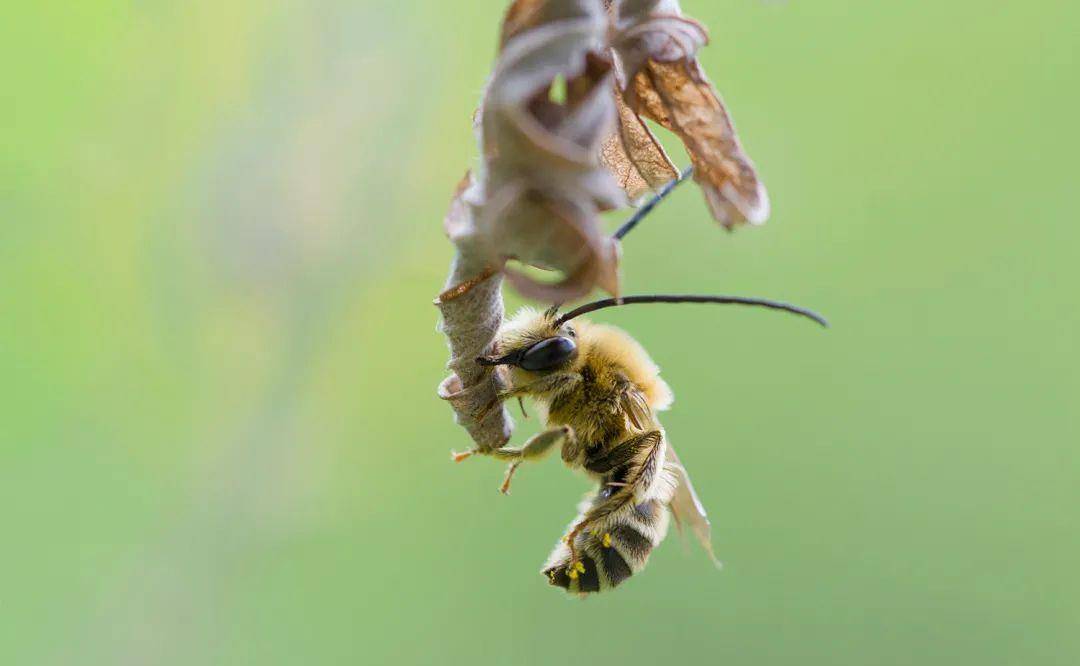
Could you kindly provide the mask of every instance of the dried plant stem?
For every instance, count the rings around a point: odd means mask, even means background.
[[[452,373],[439,385],[438,396],[449,402],[455,413],[456,422],[467,430],[479,449],[486,450],[500,447],[509,440],[513,427],[508,411],[504,408],[492,409],[498,393],[504,387],[499,374],[476,363],[474,359],[487,353],[504,316],[504,308],[501,290],[503,279],[501,273],[488,263],[487,255],[479,249],[471,208],[456,197],[448,217],[448,227],[453,229],[451,236],[456,248],[456,254],[444,290],[434,302],[442,315],[440,330],[446,335],[452,356],[448,366]]]

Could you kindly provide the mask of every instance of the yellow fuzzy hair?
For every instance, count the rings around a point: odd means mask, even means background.
[[[573,325],[578,335],[579,344],[583,346],[586,356],[599,356],[620,367],[626,375],[628,379],[644,391],[646,399],[651,408],[658,411],[668,409],[673,401],[673,394],[670,388],[659,375],[659,368],[652,360],[644,348],[626,332],[614,326],[592,323],[586,320],[574,319]]]

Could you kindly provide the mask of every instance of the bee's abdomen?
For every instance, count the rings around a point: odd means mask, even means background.
[[[569,569],[570,551],[565,543],[560,542],[549,557],[542,572],[552,584],[573,593],[592,593],[614,588],[645,567],[652,551],[665,537],[668,525],[667,506],[658,498],[644,501],[638,504],[629,504],[606,518],[601,524],[576,536],[575,545],[580,563],[575,572]]]

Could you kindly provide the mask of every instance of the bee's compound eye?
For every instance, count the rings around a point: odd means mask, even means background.
[[[531,371],[541,371],[556,368],[572,358],[576,352],[576,344],[570,338],[559,336],[542,340],[526,350],[518,364],[523,369]]]

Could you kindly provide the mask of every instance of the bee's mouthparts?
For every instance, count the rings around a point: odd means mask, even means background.
[[[482,366],[492,366],[514,364],[518,359],[519,354],[509,354],[501,357],[487,356],[482,356],[475,359],[476,363]]]

